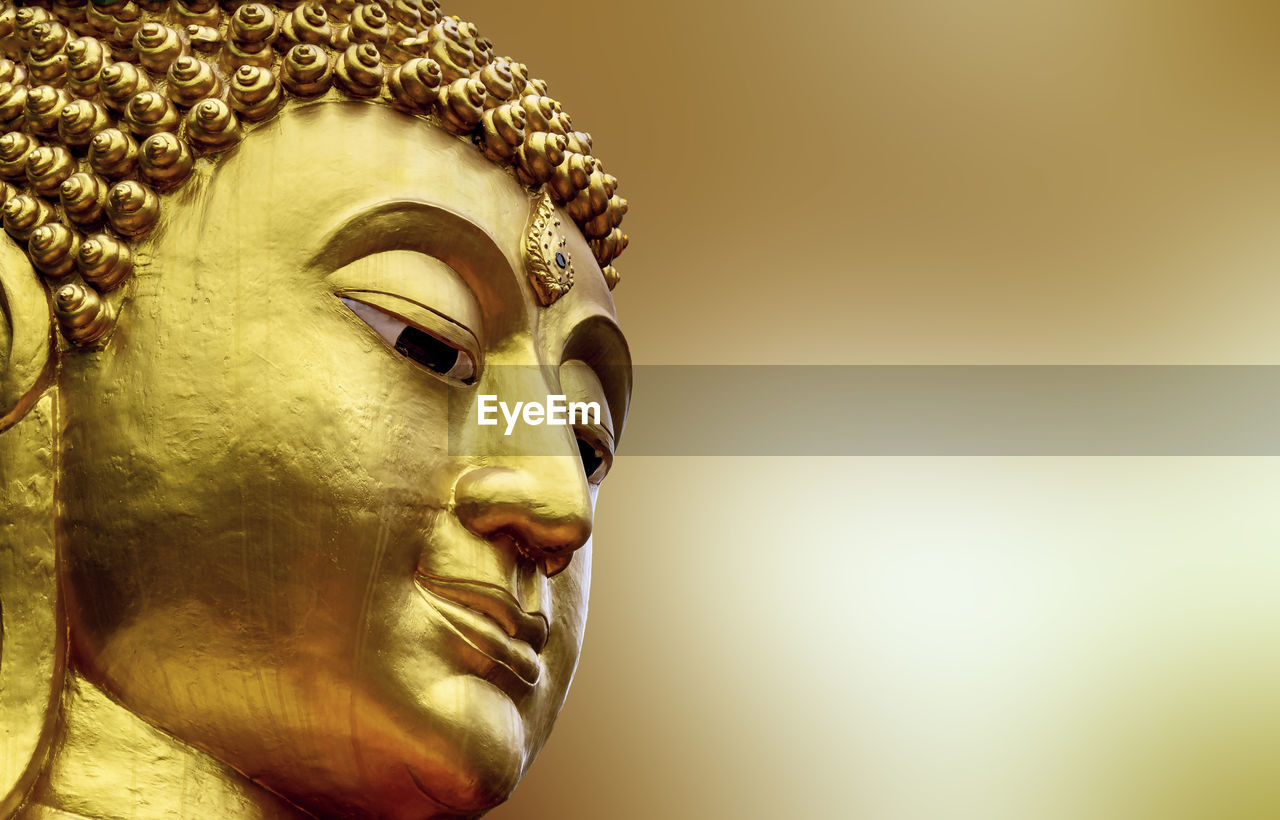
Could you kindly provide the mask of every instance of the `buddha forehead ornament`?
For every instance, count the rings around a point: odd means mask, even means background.
[[[95,344],[113,325],[113,306],[103,296],[127,281],[133,258],[132,244],[157,226],[165,196],[177,192],[201,165],[212,162],[286,107],[323,99],[352,99],[386,103],[473,143],[485,157],[505,168],[537,195],[524,261],[541,304],[548,306],[573,286],[573,268],[553,206],[561,206],[583,232],[610,288],[620,280],[613,263],[629,243],[620,227],[628,202],[616,194],[617,181],[592,153],[591,135],[573,128],[570,117],[523,64],[499,56],[472,23],[443,15],[435,0],[240,3],[203,0],[57,0],[47,6],[0,3],[0,210],[5,231],[23,246],[54,293],[54,311],[64,336],[77,346]]]

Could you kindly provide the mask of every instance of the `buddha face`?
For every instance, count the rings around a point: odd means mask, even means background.
[[[586,616],[594,501],[627,401],[626,357],[607,287],[581,234],[564,218],[576,284],[549,307],[540,306],[521,259],[533,200],[526,190],[464,142],[383,106],[333,102],[295,109],[259,129],[202,181],[167,201],[164,223],[139,251],[138,271],[113,337],[101,351],[70,355],[61,371],[66,596],[74,665],[138,715],[317,814],[404,818],[474,815],[506,798],[545,741],[577,664]],[[474,425],[480,393],[515,402],[561,394],[602,405],[602,421],[575,427]]]

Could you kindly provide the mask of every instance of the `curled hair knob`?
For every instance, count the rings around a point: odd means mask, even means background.
[[[136,167],[138,148],[136,141],[128,134],[118,129],[110,128],[97,133],[91,141],[88,155],[89,163],[95,172],[110,179],[117,179],[130,175]]]
[[[260,3],[247,3],[239,7],[231,17],[230,34],[232,43],[242,49],[257,50],[253,46],[263,46],[270,45],[277,35],[275,13],[267,6]]]
[[[572,218],[579,223],[588,222],[606,211],[612,192],[607,176],[598,168],[589,175],[588,183],[580,193],[567,203],[566,209]]]
[[[385,74],[381,61],[381,55],[376,46],[368,43],[348,47],[339,60],[335,72],[335,82],[347,93],[357,97],[373,97],[378,95],[381,91]]]
[[[232,79],[229,97],[230,106],[244,119],[250,122],[262,121],[271,117],[278,109],[284,100],[281,84],[272,71],[262,67],[246,65],[240,67],[235,73]]]
[[[159,217],[159,200],[157,194],[149,186],[135,181],[127,180],[118,183],[110,189],[107,199],[106,213],[111,227],[121,234],[133,238],[139,237],[149,232]]]
[[[151,84],[147,77],[137,66],[127,62],[116,62],[104,67],[99,74],[99,86],[104,104],[110,109],[117,112],[123,111],[135,95],[151,88]]]
[[[17,10],[14,20],[14,36],[20,44],[26,47],[30,47],[32,43],[32,32],[37,25],[53,20],[53,16],[47,9],[38,7],[25,7]]]
[[[67,76],[67,85],[70,91],[78,96],[87,98],[95,95],[99,91],[98,82],[100,73],[107,63],[106,46],[98,39],[91,37],[81,37],[70,42],[65,50],[68,59]]]
[[[242,132],[237,116],[225,102],[217,98],[204,100],[198,103],[187,113],[187,137],[197,147],[209,152],[225,150],[241,140]]]
[[[95,134],[109,126],[111,119],[105,108],[99,104],[86,99],[79,99],[71,102],[62,109],[58,129],[62,141],[75,148],[82,149],[87,147]]]
[[[437,92],[443,76],[439,65],[429,58],[414,58],[393,69],[389,76],[388,84],[394,106],[413,113],[429,113],[435,109],[437,102]]]
[[[458,135],[467,135],[480,124],[484,112],[487,95],[484,84],[476,77],[458,79],[439,90],[438,95],[442,123],[447,130]]]
[[[81,172],[70,175],[61,185],[59,191],[59,199],[68,218],[78,226],[87,228],[100,224],[103,218],[108,186],[105,180],[95,174]]]
[[[40,144],[39,140],[23,132],[14,131],[6,134],[0,138],[0,177],[14,181],[25,181],[27,158]]]
[[[174,61],[168,70],[166,92],[170,100],[184,107],[190,107],[200,100],[209,97],[219,96],[221,92],[221,81],[211,65],[195,57],[183,56]]]
[[[64,336],[75,345],[82,346],[90,345],[102,338],[113,325],[114,315],[110,305],[91,289],[77,283],[69,283],[59,288],[54,297],[54,312]]]
[[[312,97],[321,95],[329,89],[332,83],[332,69],[325,50],[313,44],[300,44],[291,48],[286,56],[281,78],[286,89],[300,97]]]
[[[85,19],[86,26],[97,36],[104,39],[113,33],[115,26],[115,21],[109,10],[91,2],[84,7]]]
[[[154,91],[144,91],[134,96],[126,107],[121,124],[133,134],[140,138],[164,131],[175,130],[180,122],[180,116],[171,102],[163,95]]]
[[[629,237],[619,229],[615,227],[605,237],[588,242],[597,261],[602,266],[607,265],[614,259],[621,255],[629,243]]]
[[[79,237],[64,225],[56,222],[51,222],[34,229],[28,243],[28,252],[34,266],[45,276],[51,278],[63,278],[76,270],[76,254],[79,248]]]
[[[162,74],[167,71],[172,62],[186,53],[187,47],[178,32],[158,22],[148,22],[141,26],[133,40],[138,56],[139,63],[145,68],[157,74]]]
[[[357,0],[327,0],[325,5],[332,19],[338,22],[343,22],[349,19],[350,15],[357,5]]]
[[[44,197],[56,198],[62,183],[76,171],[76,161],[66,147],[54,144],[41,146],[30,153],[27,159],[26,176],[35,191]]]
[[[524,85],[523,79],[518,81],[513,71],[513,66],[508,60],[500,59],[492,62],[485,66],[479,73],[479,78],[486,88],[487,96],[486,105],[491,108],[515,98]]]
[[[327,12],[319,2],[306,2],[296,8],[286,17],[281,26],[280,36],[276,41],[276,46],[282,50],[291,48],[299,44],[327,45],[332,37],[332,29]]]
[[[28,86],[16,83],[4,82],[0,84],[0,124],[9,129],[17,129],[22,127],[22,119],[28,94]]]
[[[493,161],[508,164],[514,160],[515,150],[524,141],[526,130],[526,117],[523,109],[517,105],[505,104],[485,112],[482,119],[483,139],[482,150],[486,157]]]
[[[63,50],[69,38],[69,30],[56,20],[49,20],[36,25],[31,29],[30,44],[28,51],[28,60],[46,61],[60,54]]]
[[[7,233],[15,239],[22,242],[27,241],[35,229],[49,221],[52,216],[51,210],[44,200],[27,194],[20,194],[7,200],[0,212],[3,216],[3,225]]]
[[[142,178],[158,190],[169,190],[176,187],[186,180],[192,170],[194,159],[188,144],[172,132],[159,132],[148,137],[142,145],[139,155],[139,168]]]
[[[84,241],[80,246],[76,259],[77,265],[83,278],[100,291],[105,292],[115,288],[127,277],[132,270],[133,264],[132,255],[127,244],[107,234],[95,234]]]
[[[216,51],[223,46],[224,42],[223,36],[217,28],[195,24],[187,25],[187,38],[192,50],[201,54],[208,54]]]
[[[590,239],[600,239],[605,237],[620,224],[629,207],[627,200],[614,194],[610,199],[605,211],[594,218],[580,225],[583,234]]]
[[[578,193],[588,187],[591,173],[596,169],[596,162],[593,157],[575,153],[566,153],[565,161],[556,166],[555,173],[547,184],[557,204],[563,205],[576,197]]]
[[[369,43],[380,49],[386,46],[391,36],[391,30],[387,13],[382,7],[373,3],[367,3],[357,6],[352,15],[348,27],[348,36],[351,42],[355,44]]]
[[[136,2],[117,3],[111,10],[111,18],[115,24],[113,29],[104,33],[104,39],[112,46],[113,52],[117,59],[136,59],[137,52],[134,46],[133,39],[143,24],[141,18],[142,11]]]
[[[27,68],[34,82],[55,85],[61,85],[65,82],[68,62],[66,55],[62,53],[68,38],[68,30],[58,22],[45,22],[33,28],[32,45],[27,54]]]
[[[261,3],[249,3],[239,7],[232,16],[229,32],[230,41],[224,56],[226,64],[232,69],[244,65],[255,65],[269,69],[274,60],[275,53],[271,46],[277,38],[277,19],[271,8]]]
[[[220,11],[217,0],[173,0],[172,7],[177,17],[187,24],[194,24],[210,26],[218,26]]]
[[[0,59],[0,83],[12,83],[20,85],[26,83],[27,79],[27,73],[24,66],[9,59]]]
[[[446,17],[430,27],[427,32],[428,46],[428,55],[439,64],[443,72],[445,82],[450,83],[470,75],[477,63],[476,56],[460,31],[458,21]]]
[[[419,3],[412,0],[394,0],[390,5],[388,12],[389,16],[394,23],[406,29],[417,30],[434,24],[437,18],[433,17],[429,19],[424,16],[424,7]]]
[[[587,155],[591,154],[593,142],[591,135],[588,133],[580,131],[571,131],[566,134],[568,149],[573,152]]]
[[[429,58],[430,41],[427,37],[420,35],[414,35],[390,42],[386,48],[386,52],[397,59],[404,60],[415,58]]]
[[[567,146],[567,142],[564,136],[541,132],[536,132],[526,137],[526,141],[518,147],[515,154],[517,175],[524,183],[534,186],[543,184],[554,176],[556,167],[564,160],[564,152]]]
[[[47,85],[33,87],[27,94],[24,110],[25,120],[32,133],[44,137],[54,137],[57,133],[61,111],[71,100],[69,94],[63,89]]]
[[[518,103],[525,111],[528,132],[548,131],[552,119],[560,109],[560,104],[555,100],[549,97],[534,95],[527,95],[520,98]]]

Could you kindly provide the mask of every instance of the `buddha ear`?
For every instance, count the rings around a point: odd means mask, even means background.
[[[63,621],[56,576],[55,453],[56,391],[52,390],[53,333],[49,298],[22,250],[6,237],[0,234],[0,817],[9,817],[21,805],[43,769],[55,728],[66,657]]]
[[[48,294],[23,250],[7,236],[0,236],[0,432],[12,426],[25,414],[50,380],[53,360],[53,319]]]

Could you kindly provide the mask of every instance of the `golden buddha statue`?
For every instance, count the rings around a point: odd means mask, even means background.
[[[26,818],[454,818],[479,816],[508,797],[546,740],[575,670],[585,625],[594,503],[627,409],[631,370],[611,302],[626,205],[583,134],[522,64],[499,57],[472,24],[442,15],[434,0],[242,3],[211,0],[57,0],[0,7],[0,473],[0,816]],[[604,409],[571,425],[481,426],[472,416],[478,395],[534,401],[554,394]]]

